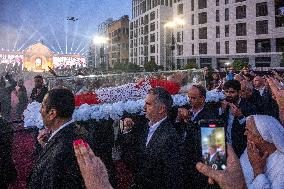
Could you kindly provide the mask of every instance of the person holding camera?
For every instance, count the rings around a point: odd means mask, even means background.
[[[17,84],[17,83],[9,73],[5,74],[7,75],[1,77],[0,82],[0,103],[1,101],[2,116],[6,119],[4,120],[10,121],[11,119],[11,99],[11,95],[12,91],[14,91]]]
[[[218,109],[210,106],[205,102],[206,96],[206,90],[203,86],[199,85],[192,85],[188,90],[188,95],[189,103],[191,107],[190,109],[183,108],[179,108],[177,117],[175,127],[181,138],[182,142],[182,152],[184,167],[184,176],[185,188],[204,188],[208,186],[207,178],[200,174],[195,168],[196,163],[202,160],[201,145],[201,129],[197,123],[198,121],[203,120],[211,120],[218,119]]]
[[[256,107],[252,104],[247,101],[240,96],[241,86],[240,82],[236,80],[230,80],[225,83],[223,88],[225,93],[226,99],[221,102],[221,106],[219,110],[220,117],[225,121],[226,125],[226,138],[228,143],[231,144],[238,157],[242,154],[246,147],[246,137],[244,136],[245,128],[245,122],[247,116],[256,114]]]

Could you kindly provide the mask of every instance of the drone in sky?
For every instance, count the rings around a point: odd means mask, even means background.
[[[78,18],[71,16],[73,17],[67,17],[67,20],[75,22],[75,21],[80,20]]]

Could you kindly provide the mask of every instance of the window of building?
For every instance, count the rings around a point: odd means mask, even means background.
[[[216,26],[216,38],[220,38],[220,26]]]
[[[228,21],[229,19],[229,8],[226,8],[225,11],[225,21]]]
[[[194,0],[191,0],[191,11],[194,11]]]
[[[150,48],[150,53],[155,53],[155,45],[151,45]]]
[[[270,39],[256,39],[255,42],[255,53],[267,52],[271,52],[271,46]]]
[[[191,21],[192,25],[194,25],[194,14],[192,14]]]
[[[236,43],[236,53],[247,53],[247,41],[245,40],[237,40]]]
[[[216,54],[220,54],[220,42],[216,42]]]
[[[246,5],[242,5],[244,6],[237,6],[236,9],[236,19],[242,19],[246,18]]]
[[[155,12],[154,11],[150,13],[150,21],[154,20],[155,18]]]
[[[216,6],[219,6],[219,0],[216,0]]]
[[[276,51],[279,52],[284,52],[284,38],[276,38]]]
[[[207,43],[199,43],[199,54],[207,54]]]
[[[211,68],[212,66],[212,58],[200,58],[200,68],[202,68],[206,67]]]
[[[155,42],[155,33],[153,34],[151,34],[150,37],[150,42]]]
[[[270,67],[271,61],[271,57],[256,57],[255,60],[255,66],[258,67]]]
[[[216,10],[216,22],[220,22],[220,17],[219,10]]]
[[[257,3],[256,6],[256,17],[265,16],[267,16],[268,15],[267,2],[262,2],[264,3]]]
[[[177,42],[181,43],[182,41],[183,43],[183,31],[179,32],[177,32]]]
[[[236,25],[236,36],[246,36],[247,34],[246,27],[246,23],[239,23],[237,24]]]
[[[284,2],[283,0],[279,0],[275,1],[277,0],[273,1],[275,2],[275,23],[276,27],[284,27]]]
[[[207,39],[207,27],[202,27],[204,28],[199,28],[199,39]]]
[[[225,37],[229,37],[229,25],[225,25]]]
[[[229,41],[225,41],[225,54],[229,54]]]
[[[192,29],[192,40],[194,40],[194,29]]]
[[[256,21],[256,33],[257,35],[264,34],[268,34],[268,20],[264,20],[262,21]]]
[[[183,45],[177,45],[177,53],[179,56],[183,55]]]
[[[207,8],[207,0],[198,0],[198,8],[201,9]]]
[[[192,55],[194,55],[194,44],[192,44],[192,50],[191,48],[192,52]]]
[[[183,14],[183,4],[178,4],[177,9],[177,15],[179,15]]]
[[[155,29],[155,23],[154,22],[150,24],[150,31],[154,31]]]
[[[225,0],[225,5],[229,3],[229,0]]]
[[[198,14],[199,18],[199,24],[203,24],[207,23],[207,12],[203,12]]]

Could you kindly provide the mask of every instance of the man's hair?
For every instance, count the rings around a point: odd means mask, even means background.
[[[245,80],[241,82],[241,86],[242,84],[244,88],[250,90],[248,91],[253,92],[254,87],[252,83],[248,81]]]
[[[230,81],[226,81],[224,84],[223,89],[226,90],[230,88],[234,89],[235,90],[240,91],[241,89],[241,85],[239,81],[235,80],[228,80]]]
[[[43,76],[41,75],[37,75],[33,78],[36,79],[43,79]]]
[[[49,91],[47,93],[48,96],[46,100],[46,107],[47,111],[48,111],[53,108],[57,111],[57,113],[58,117],[63,118],[71,118],[75,108],[75,99],[73,94],[69,89],[63,88],[57,88]]]
[[[206,89],[201,85],[192,85],[192,87],[194,87],[198,89],[201,96],[204,96],[202,97],[206,98]]]
[[[161,87],[155,87],[157,88],[153,88],[148,91],[148,94],[152,94],[156,96],[155,102],[164,104],[166,108],[167,114],[171,111],[173,103],[173,100],[169,92],[165,89]]]

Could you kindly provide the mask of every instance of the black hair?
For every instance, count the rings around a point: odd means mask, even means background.
[[[223,89],[226,90],[230,88],[234,89],[235,90],[240,91],[241,89],[241,85],[239,81],[235,80],[228,80],[230,81],[226,81],[224,84]]]
[[[33,78],[36,79],[43,79],[43,76],[41,75],[37,75]]]
[[[200,93],[200,95],[204,97],[205,99],[206,97],[206,89],[201,85],[192,85],[192,87],[194,87],[198,89]]]
[[[47,92],[47,97],[45,107],[46,105],[47,113],[50,109],[54,108],[57,112],[58,117],[63,118],[71,118],[75,108],[75,99],[73,94],[69,89],[63,88],[55,88]]]
[[[161,87],[155,87],[157,88],[153,88],[148,91],[148,94],[154,94],[156,97],[156,101],[157,103],[161,103],[165,105],[167,113],[167,114],[171,111],[173,104],[173,100],[170,94],[165,88]]]

